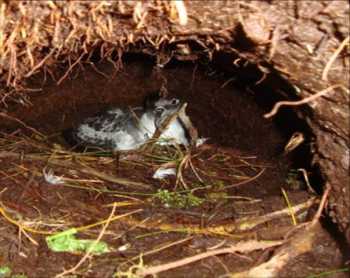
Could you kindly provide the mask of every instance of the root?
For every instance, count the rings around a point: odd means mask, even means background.
[[[223,254],[230,253],[240,252],[241,253],[247,253],[256,250],[266,249],[280,245],[284,242],[282,241],[268,241],[270,242],[259,241],[251,240],[253,241],[240,242],[227,248],[218,249],[209,251],[206,252],[169,263],[157,266],[145,268],[138,271],[137,274],[143,277],[149,275],[155,275],[162,272],[175,268],[190,264],[199,260],[202,260],[206,258]]]
[[[264,118],[270,118],[275,115],[278,111],[280,107],[285,106],[298,106],[309,103],[329,93],[329,92],[333,92],[333,89],[338,88],[342,88],[346,91],[349,92],[343,85],[337,84],[329,87],[311,96],[298,101],[281,101],[276,103],[273,108],[270,112],[264,115]]]

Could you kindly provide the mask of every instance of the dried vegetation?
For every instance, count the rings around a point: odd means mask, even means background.
[[[214,259],[198,270],[212,269],[230,277],[275,276],[290,260],[310,251],[320,228],[317,224],[329,193],[329,185],[325,191],[321,202],[311,194],[300,195],[289,192],[278,200],[257,194],[247,195],[243,189],[251,185],[257,186],[260,177],[274,166],[238,152],[206,144],[196,149],[163,148],[151,143],[139,151],[123,154],[105,152],[77,153],[50,142],[50,138],[4,112],[0,112],[0,118],[18,122],[27,132],[2,133],[0,139],[0,185],[2,236],[9,241],[0,248],[10,250],[11,242],[17,246],[16,253],[25,254],[35,250],[47,269],[32,276],[47,274],[63,277],[69,274],[106,273],[119,277],[135,277],[158,274],[173,269],[181,269],[186,273],[193,263],[210,258]],[[60,85],[82,60],[89,61],[97,48],[101,58],[109,61],[120,70],[122,53],[129,50],[146,52],[157,56],[158,66],[162,67],[174,56],[183,60],[195,60],[202,54],[210,59],[213,52],[223,49],[237,53],[231,46],[232,32],[231,27],[221,30],[213,37],[213,29],[202,29],[194,33],[185,26],[202,20],[189,14],[183,1],[172,2],[164,1],[68,1],[23,1],[16,2],[0,1],[0,108],[5,111],[14,103],[30,104],[26,94],[38,89],[26,86],[25,80],[39,72],[53,76],[52,72],[59,63],[68,65],[66,72],[56,82]],[[49,251],[43,243],[45,236],[65,231],[74,227],[81,236],[96,239],[94,245],[105,239],[111,247],[111,253],[94,257],[91,245],[82,258],[68,259],[60,266],[45,259]],[[255,16],[245,17],[238,13],[231,25],[240,22],[242,31],[250,43],[266,46],[270,61],[276,54],[282,31],[276,27],[273,31],[262,18]],[[177,168],[177,177],[155,182],[151,177],[155,170],[165,165]],[[280,106],[305,104],[343,85],[335,84],[300,102],[281,102],[266,117],[274,115]],[[350,39],[346,37],[324,68],[322,76],[325,82],[333,62],[344,49]],[[167,46],[185,39],[194,42],[199,51],[190,50],[189,44],[178,44],[170,51]],[[313,218],[305,213],[318,202],[319,208]],[[29,270],[20,258],[15,261],[23,272]],[[243,6],[258,11],[254,4],[239,3]],[[6,201],[9,196],[18,196],[18,202]],[[259,65],[265,79],[267,69]],[[256,59],[251,54],[245,53],[245,58]],[[0,263],[9,261],[1,254]],[[56,260],[68,257],[54,254]],[[223,254],[231,254],[225,258],[214,257]],[[159,259],[160,254],[166,254],[165,259]]]
[[[35,246],[39,245],[40,238],[74,229],[79,235],[106,240],[117,259],[118,248],[139,249],[144,250],[138,255],[124,259],[120,258],[115,266],[115,276],[128,272],[141,276],[158,273],[190,264],[209,257],[227,253],[244,253],[280,246],[283,259],[273,263],[269,270],[271,275],[275,275],[290,258],[310,250],[317,221],[307,223],[304,213],[318,201],[313,197],[303,196],[304,201],[296,200],[291,191],[287,197],[287,204],[281,197],[274,210],[263,208],[264,200],[258,195],[238,195],[239,190],[253,183],[266,171],[270,171],[271,165],[259,163],[255,157],[245,157],[236,152],[206,144],[192,150],[185,150],[178,147],[163,147],[150,143],[138,151],[118,154],[106,152],[78,153],[70,151],[56,144],[53,145],[44,137],[37,132],[28,137],[15,134],[3,134],[0,143],[0,157],[3,162],[1,183],[9,185],[2,188],[1,196],[3,201],[0,210],[6,227],[9,225],[17,228],[21,237],[16,240],[24,240]],[[134,263],[169,248],[205,236],[221,242],[213,250],[179,260],[155,267],[142,266],[136,267]],[[158,181],[152,179],[153,171],[165,165],[177,168],[177,177]],[[294,230],[310,236],[302,244],[308,244],[298,251],[289,245],[296,239],[292,235]],[[83,258],[71,270],[60,273],[57,269],[57,277],[84,271],[80,269],[88,256],[93,256],[90,248]],[[26,188],[19,198],[19,203],[8,202],[9,197],[17,192],[13,187]],[[118,247],[121,238],[130,233],[135,237]],[[73,200],[70,194],[85,196],[84,204]],[[167,240],[170,233],[173,239],[159,246],[160,242]],[[147,238],[157,238],[153,244],[147,243]],[[253,262],[248,258],[246,268]],[[95,265],[94,260],[90,259],[91,267]],[[228,265],[229,272],[233,271],[232,266]],[[103,227],[97,236],[96,230]],[[96,259],[96,264],[100,265],[100,259]],[[36,208],[34,214],[30,207]],[[267,223],[273,223],[270,229]],[[50,204],[49,212],[46,204]]]

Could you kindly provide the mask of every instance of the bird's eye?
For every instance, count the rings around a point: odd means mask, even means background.
[[[158,107],[155,109],[155,113],[160,114],[161,114],[166,110],[162,107]]]
[[[171,101],[172,106],[173,105],[177,105],[179,102],[179,100],[175,98],[174,97]]]

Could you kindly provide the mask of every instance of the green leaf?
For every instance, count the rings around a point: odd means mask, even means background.
[[[89,251],[92,247],[91,253],[97,255],[105,253],[110,252],[107,243],[101,241],[95,244],[96,240],[82,239],[78,239],[74,236],[78,231],[74,228],[46,237],[46,241],[49,249],[55,252],[83,253]]]
[[[4,266],[0,267],[0,278],[2,278],[9,277],[11,273],[11,269],[7,266]]]

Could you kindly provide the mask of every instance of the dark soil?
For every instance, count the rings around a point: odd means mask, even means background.
[[[122,69],[118,72],[110,62],[100,62],[94,67],[88,64],[78,65],[59,86],[56,82],[66,71],[62,70],[47,76],[47,82],[43,83],[44,74],[36,76],[31,82],[31,88],[42,88],[41,92],[31,92],[27,107],[20,104],[10,103],[6,112],[10,115],[47,136],[45,140],[38,138],[17,121],[2,119],[0,126],[2,151],[25,154],[22,159],[17,157],[1,158],[0,179],[0,197],[2,206],[12,218],[35,230],[57,231],[87,225],[106,219],[111,211],[110,203],[125,201],[128,196],[144,202],[116,209],[119,215],[141,207],[143,211],[132,217],[111,222],[103,239],[115,250],[105,255],[95,256],[77,270],[84,277],[110,277],[139,263],[139,255],[187,237],[188,241],[143,257],[144,265],[162,264],[203,252],[218,244],[227,246],[240,240],[252,238],[274,240],[283,238],[293,227],[290,216],[281,217],[248,232],[230,231],[232,236],[221,236],[209,232],[204,234],[195,232],[195,227],[205,228],[229,225],[246,216],[259,216],[288,207],[280,189],[286,190],[290,204],[296,205],[304,202],[311,197],[301,176],[292,174],[298,167],[306,168],[310,158],[303,148],[292,155],[283,155],[283,149],[290,136],[296,129],[281,129],[279,124],[271,120],[266,120],[261,116],[270,109],[268,102],[261,106],[252,91],[246,91],[238,79],[228,83],[231,77],[216,71],[211,65],[173,62],[162,71],[155,70],[151,60],[139,55],[126,57]],[[196,196],[205,200],[201,205],[193,207],[167,207],[158,200],[150,197],[159,189],[184,190],[185,184],[176,184],[175,177],[158,182],[151,177],[161,163],[148,153],[137,152],[118,159],[114,155],[85,157],[84,162],[100,172],[150,185],[151,190],[135,189],[112,182],[107,182],[91,174],[67,167],[54,167],[45,159],[31,159],[29,155],[48,155],[71,147],[62,139],[61,132],[77,124],[83,119],[111,106],[135,106],[141,104],[144,96],[160,88],[165,79],[169,93],[188,102],[188,113],[201,137],[209,137],[208,143],[194,150],[192,154],[192,162],[196,172],[189,167],[184,169],[184,181]],[[43,235],[27,232],[39,245],[33,244],[14,224],[1,217],[0,250],[0,266],[7,265],[16,273],[23,273],[30,277],[52,277],[66,269],[73,267],[80,259],[81,255],[66,253],[54,253],[47,248]],[[160,277],[218,277],[227,273],[243,271],[269,258],[271,254],[265,250],[253,252],[248,255],[230,254],[213,257],[160,274]],[[336,242],[325,229],[320,228],[318,244],[312,251],[290,262],[283,276],[293,273],[293,277],[302,277],[340,268],[343,259]],[[63,185],[51,185],[41,176],[44,167],[53,168],[56,175],[73,179]],[[82,237],[95,239],[100,231],[99,226],[80,233]],[[265,87],[261,86],[254,89],[255,94],[268,97],[269,93]],[[168,157],[177,154],[173,149],[155,150],[161,155]],[[310,220],[313,212],[298,215],[298,223]],[[61,155],[60,161],[76,162],[78,155],[65,158]],[[117,249],[121,246],[129,243],[129,247],[125,252]],[[174,232],[180,228],[187,232]],[[144,225],[140,223],[148,218]]]

